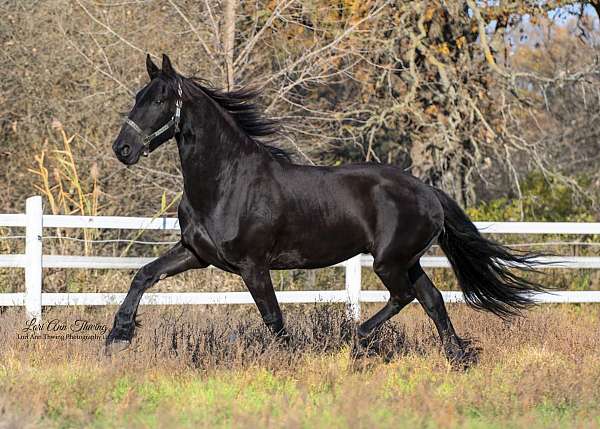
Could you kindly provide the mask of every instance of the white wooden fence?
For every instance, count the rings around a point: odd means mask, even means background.
[[[82,305],[117,305],[125,298],[125,293],[42,293],[43,268],[136,269],[151,261],[153,258],[56,255],[44,255],[42,246],[43,228],[143,229],[148,230],[179,230],[178,220],[174,218],[96,217],[53,215],[43,215],[42,197],[34,196],[26,200],[26,214],[0,214],[0,227],[25,227],[25,254],[0,254],[0,267],[25,268],[25,293],[0,293],[0,306],[25,306],[28,317],[41,318],[41,306]],[[277,291],[278,300],[283,303],[304,303],[327,302],[347,303],[354,318],[360,318],[360,302],[386,302],[389,296],[387,291],[361,291],[361,268],[372,266],[373,258],[367,255],[358,255],[335,266],[345,268],[345,289],[329,291]],[[600,234],[600,223],[526,222],[477,222],[477,227],[484,233],[521,234],[566,234],[581,235]],[[231,292],[219,293],[190,292],[186,293],[146,293],[140,304],[172,305],[177,304],[245,304],[254,302],[248,292]],[[536,298],[539,302],[554,303],[569,303],[600,302],[600,291],[562,291],[549,294],[539,294]],[[539,262],[555,262],[550,266],[541,265],[542,268],[573,268],[600,269],[600,257],[583,257],[561,256],[540,258]],[[450,267],[446,257],[422,257],[421,261],[422,267]],[[445,291],[443,295],[446,302],[463,302],[462,293]]]

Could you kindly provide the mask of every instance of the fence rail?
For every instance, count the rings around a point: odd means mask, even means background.
[[[43,255],[43,228],[82,228],[105,229],[160,230],[168,231],[179,230],[178,220],[174,218],[152,218],[105,216],[89,217],[85,216],[43,215],[42,199],[38,196],[27,198],[25,214],[0,214],[0,227],[25,227],[25,254],[0,255],[0,267],[25,268],[25,293],[0,293],[0,306],[25,306],[28,317],[41,318],[42,306],[83,305],[115,305],[120,303],[126,294],[120,293],[42,293],[43,268],[118,269],[136,269],[153,260],[153,258],[133,257],[111,257],[64,255]],[[329,291],[296,291],[276,292],[281,303],[304,303],[327,302],[347,303],[354,318],[360,318],[360,302],[386,302],[390,295],[385,291],[361,291],[361,268],[372,266],[373,260],[370,255],[359,255],[333,266],[345,268],[345,289]],[[553,234],[600,235],[600,223],[538,222],[475,222],[481,233],[512,234]],[[247,304],[253,302],[249,292],[191,293],[146,293],[140,303],[161,305],[182,304]],[[536,265],[543,268],[600,269],[600,257],[561,256],[539,258]],[[535,297],[539,302],[554,303],[569,303],[600,302],[600,291],[562,291],[551,294],[539,294]],[[421,258],[422,267],[449,267],[449,261],[444,257],[425,256]],[[459,292],[444,291],[443,295],[446,302],[463,302],[463,295]]]

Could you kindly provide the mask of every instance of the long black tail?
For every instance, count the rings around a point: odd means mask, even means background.
[[[521,310],[533,304],[532,293],[544,291],[544,287],[517,275],[511,270],[511,266],[527,271],[536,271],[531,268],[532,260],[542,254],[515,251],[483,237],[465,213],[453,199],[440,190],[434,188],[444,210],[444,231],[439,238],[439,244],[449,260],[458,279],[458,283],[464,294],[466,303],[477,309],[489,311],[503,318],[520,314]]]

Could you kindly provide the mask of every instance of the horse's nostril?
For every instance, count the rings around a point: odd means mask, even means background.
[[[131,150],[130,151],[130,146],[126,145],[125,144],[121,150],[121,154],[124,156],[128,156],[129,155]]]

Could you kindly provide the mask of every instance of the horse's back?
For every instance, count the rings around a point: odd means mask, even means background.
[[[409,248],[414,241],[414,247],[418,247],[423,240],[427,242],[440,229],[443,222],[443,212],[437,198],[430,187],[396,167],[373,164],[352,164],[340,167],[314,167],[296,166],[286,169],[277,179],[280,184],[282,205],[279,209],[281,218],[274,258],[276,267],[281,268],[299,264],[303,267],[313,267],[317,265],[328,265],[348,258],[358,253],[376,253],[389,242],[403,240]]]
[[[386,205],[396,205],[399,211],[424,216],[430,214],[437,222],[444,211],[433,189],[415,177],[394,166],[370,163],[361,163],[334,167],[296,166],[285,171],[279,178],[282,189],[291,200],[302,204],[317,201],[326,208],[334,206],[349,212],[359,210],[368,217],[373,208],[377,210],[385,210]]]

